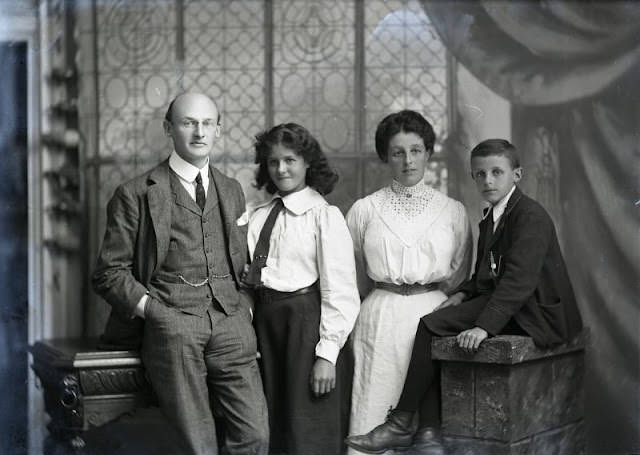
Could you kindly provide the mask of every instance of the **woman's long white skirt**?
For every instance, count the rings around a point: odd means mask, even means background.
[[[350,435],[360,435],[368,432],[384,421],[388,410],[395,407],[401,394],[413,346],[415,334],[421,317],[432,312],[435,308],[446,299],[446,295],[438,290],[420,294],[406,296],[375,288],[362,303],[361,310],[353,332],[352,341],[355,361],[351,408]],[[361,453],[349,448],[349,454]]]

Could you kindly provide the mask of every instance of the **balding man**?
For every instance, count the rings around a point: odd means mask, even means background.
[[[218,454],[218,445],[212,409],[221,416],[224,430],[224,454],[266,454],[268,447],[268,419],[261,381],[256,362],[256,340],[250,317],[251,299],[238,285],[247,256],[245,202],[239,182],[225,176],[208,163],[214,141],[220,136],[220,115],[216,105],[206,94],[184,93],[171,102],[164,121],[164,130],[175,148],[168,159],[148,172],[118,187],[107,208],[107,225],[104,240],[93,279],[94,288],[113,308],[103,340],[122,347],[137,348],[142,334],[142,356],[148,377],[158,397],[162,411],[184,437],[185,453],[202,454]]]

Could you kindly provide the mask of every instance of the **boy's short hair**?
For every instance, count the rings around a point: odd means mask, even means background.
[[[389,143],[394,136],[400,132],[417,134],[422,140],[429,157],[433,151],[435,140],[435,134],[432,126],[420,113],[410,110],[403,110],[387,116],[378,124],[375,135],[375,145],[376,151],[381,161],[386,163],[388,159],[388,149]]]
[[[474,147],[471,152],[471,160],[475,157],[500,156],[504,156],[509,159],[510,162],[513,169],[520,167],[520,160],[518,151],[515,146],[505,139],[489,139],[481,142]]]

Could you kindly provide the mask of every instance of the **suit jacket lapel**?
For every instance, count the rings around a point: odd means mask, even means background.
[[[171,175],[169,177],[171,192],[173,197],[172,200],[175,200],[176,204],[192,212],[197,215],[201,215],[201,211],[196,203],[184,188],[177,178],[172,181]],[[178,180],[176,183],[174,180]]]
[[[517,186],[516,187],[508,202],[504,212],[498,221],[498,224],[494,231],[486,248],[487,250],[491,248],[500,237],[504,229],[504,225],[510,213],[522,197],[522,193]]]
[[[171,209],[170,205],[173,200],[170,182],[168,159],[158,167],[149,175],[148,181],[149,187],[147,195],[149,210],[156,239],[156,256],[157,260],[156,265],[162,263],[165,255],[168,250],[171,225]]]
[[[227,240],[230,256],[243,249],[243,242],[237,237],[242,234],[235,226],[237,214],[237,209],[235,201],[237,196],[231,191],[231,186],[225,184],[225,176],[212,166],[210,166],[212,176],[216,191],[224,228],[224,233]],[[230,262],[235,274],[238,274],[242,271],[235,270],[233,256]]]
[[[225,230],[228,236],[230,224],[235,221],[235,216],[234,195],[228,190],[230,189],[224,182],[222,174],[211,166],[211,171],[221,210],[222,217]]]

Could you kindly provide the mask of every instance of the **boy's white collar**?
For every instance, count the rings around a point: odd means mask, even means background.
[[[490,211],[492,214],[494,224],[498,223],[497,222],[503,214],[506,209],[506,207],[510,198],[515,191],[516,185],[514,184],[512,188],[506,196],[504,197],[497,203],[493,207],[492,211],[490,206],[483,219],[487,216]]]

